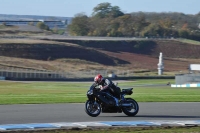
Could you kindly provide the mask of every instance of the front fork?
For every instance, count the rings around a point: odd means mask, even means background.
[[[96,100],[96,96],[94,100],[94,105],[98,104],[97,103]]]
[[[93,104],[94,106],[98,105],[96,96],[94,99],[94,103]]]

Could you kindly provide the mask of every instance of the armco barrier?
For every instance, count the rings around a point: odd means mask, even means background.
[[[118,127],[124,126],[122,127],[129,126],[137,127],[142,126],[175,126],[185,126],[189,125],[200,126],[200,120],[196,120],[192,121],[193,120],[187,121],[161,121],[157,120],[159,121],[110,121],[92,122],[67,122],[49,123],[40,123],[22,124],[10,124],[0,125],[0,131],[4,131],[19,130],[25,130],[46,129],[50,129],[69,128],[78,128],[97,127],[110,127],[114,126],[115,127],[120,126]]]
[[[20,78],[6,77],[6,80],[22,81],[93,81],[94,79],[93,77],[85,78],[54,78],[56,79],[52,78]],[[137,79],[135,80],[140,79],[175,79],[175,77],[173,76],[133,76],[129,77],[124,77],[110,78],[108,79],[117,80],[132,80]]]
[[[55,72],[48,71],[44,71],[28,70],[30,69],[24,70],[19,70],[15,68],[10,68],[12,69],[8,69],[4,70],[5,69],[0,70],[0,76],[5,77],[6,77],[6,80],[18,80],[25,81],[23,80],[32,81],[61,81],[76,80],[76,81],[88,79],[90,80],[91,78],[93,81],[94,76],[100,73],[104,77],[112,78],[107,76],[111,75],[110,74],[107,70],[95,70],[87,71],[81,72],[83,71],[73,72],[63,72],[59,71]],[[117,71],[113,73],[118,76],[116,77],[112,77],[113,80],[114,79],[118,80],[137,79],[175,79],[175,76],[135,76],[133,71],[125,70],[123,71]]]

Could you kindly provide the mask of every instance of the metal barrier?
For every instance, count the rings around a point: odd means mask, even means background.
[[[93,78],[95,75],[100,74],[105,77],[108,77],[108,75],[113,74],[117,76],[118,77],[128,77],[133,76],[134,72],[133,71],[125,70],[112,70],[114,71],[106,70],[100,70],[82,71],[71,72],[55,71],[47,71],[29,70],[21,70],[13,68],[11,69],[0,69],[0,76],[2,76],[8,78],[22,79],[27,78],[38,79],[36,78],[45,79],[54,79],[77,78]]]
[[[194,74],[176,74],[175,76],[175,80],[176,84],[180,84],[193,83],[200,83],[200,73],[196,73]]]

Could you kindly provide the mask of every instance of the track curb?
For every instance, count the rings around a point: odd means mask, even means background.
[[[160,121],[162,120],[157,120],[153,121],[108,121],[90,122],[66,122],[48,123],[38,123],[20,124],[8,124],[0,125],[0,132],[4,131],[23,130],[29,130],[48,129],[54,129],[71,128],[80,128],[99,127],[127,127],[148,127],[155,126],[159,127],[164,126],[200,126],[200,120],[178,121],[174,121],[166,120]]]

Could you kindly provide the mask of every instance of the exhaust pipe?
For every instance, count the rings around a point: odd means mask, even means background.
[[[132,107],[132,106],[131,102],[130,104],[126,103],[124,103],[120,106],[127,107]]]

